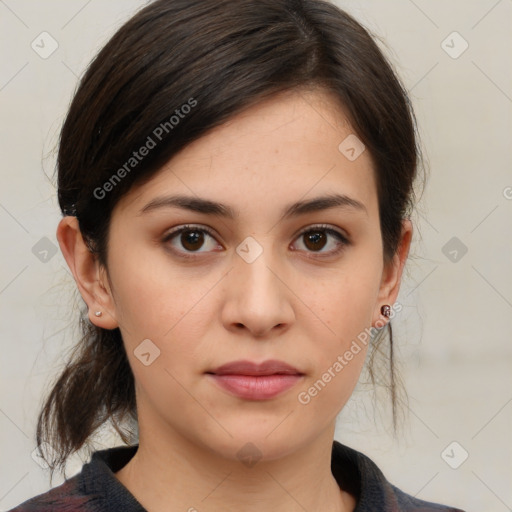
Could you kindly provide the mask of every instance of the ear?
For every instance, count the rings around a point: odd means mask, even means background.
[[[73,216],[66,216],[60,222],[57,229],[57,238],[64,257],[73,275],[81,295],[89,309],[89,319],[94,325],[106,329],[113,329],[119,326],[115,315],[115,306],[107,276],[106,269],[100,265],[96,257],[89,249],[85,243],[79,227],[77,218]],[[102,311],[102,316],[96,316],[95,311]]]
[[[413,230],[411,221],[407,219],[402,220],[401,238],[396,252],[391,261],[387,262],[384,266],[381,283],[379,291],[378,298],[372,324],[373,326],[379,319],[379,324],[386,323],[388,319],[381,314],[381,308],[385,303],[392,307],[398,296],[403,270],[408,256],[411,243]]]

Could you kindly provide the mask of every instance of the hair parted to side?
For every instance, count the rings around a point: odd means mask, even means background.
[[[414,200],[413,186],[420,157],[414,114],[407,93],[388,62],[366,29],[341,9],[324,0],[156,0],[144,7],[122,26],[94,58],[79,83],[61,131],[57,163],[58,197],[62,213],[76,215],[85,243],[106,268],[107,239],[112,211],[120,198],[134,186],[146,182],[181,149],[243,110],[280,92],[304,88],[329,90],[346,110],[352,127],[372,156],[376,175],[384,258],[388,262],[396,253],[401,234],[401,220],[408,217]],[[126,443],[123,421],[137,418],[134,381],[119,329],[107,330],[96,327],[81,313],[82,335],[64,371],[53,386],[38,417],[37,444],[49,443],[53,454],[43,453],[51,470],[63,469],[68,456],[81,449],[100,426],[110,421]],[[157,144],[129,171],[119,171],[152,134]],[[391,334],[388,377],[395,420],[396,390],[393,363],[393,340]],[[373,350],[378,347],[383,329],[374,341]]]

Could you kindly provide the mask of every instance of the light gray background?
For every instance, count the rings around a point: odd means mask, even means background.
[[[397,440],[391,436],[386,411],[373,413],[370,393],[360,385],[339,419],[336,438],[370,455],[393,483],[419,498],[454,504],[468,511],[512,511],[512,343],[512,265],[511,78],[512,0],[398,0],[390,1],[364,0],[337,2],[385,41],[385,48],[412,95],[431,176],[415,217],[414,243],[399,298],[405,309],[393,321],[401,356],[403,376],[410,396],[408,419]],[[34,428],[41,397],[74,340],[75,315],[70,311],[74,286],[60,251],[52,254],[57,245],[55,230],[60,217],[54,188],[45,174],[52,176],[58,132],[79,76],[93,56],[123,22],[145,3],[141,1],[58,0],[0,0],[0,53],[1,164],[0,221],[2,232],[0,283],[0,329],[2,342],[0,404],[0,511],[49,489],[47,474],[30,456],[35,447]],[[33,40],[40,45],[43,30],[58,42],[58,49],[45,60],[30,47]],[[105,434],[97,439],[99,448],[118,441]],[[80,459],[70,462],[70,473],[80,470]],[[449,467],[461,462],[465,450],[470,455],[456,470]],[[454,236],[456,245],[443,249]],[[465,46],[469,45],[465,52],[453,59]]]

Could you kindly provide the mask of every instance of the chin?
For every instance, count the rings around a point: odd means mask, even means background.
[[[277,460],[287,456],[299,449],[302,445],[307,443],[307,437],[302,438],[299,431],[291,424],[279,431],[281,427],[274,428],[280,423],[276,422],[272,428],[262,428],[253,422],[252,424],[240,425],[240,429],[226,428],[233,436],[220,434],[220,438],[204,440],[203,441],[215,454],[234,462],[240,462],[246,466],[251,467],[260,462]],[[292,437],[290,431],[295,432]]]

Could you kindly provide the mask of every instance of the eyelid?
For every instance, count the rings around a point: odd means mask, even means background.
[[[207,226],[199,224],[187,224],[176,227],[174,230],[168,232],[164,237],[166,241],[171,235],[175,235],[179,233],[188,229],[195,229],[207,232],[209,234],[213,237],[217,236],[213,230]],[[339,231],[338,229],[330,225],[326,224],[314,224],[304,228],[295,235],[295,238],[307,232],[311,231],[315,229],[322,229],[330,231],[342,236],[348,244],[350,240],[348,235]]]
[[[296,236],[296,238],[300,236],[305,233],[316,230],[324,230],[335,234],[341,237],[342,241],[347,244],[351,243],[348,235],[340,231],[339,229],[327,224],[314,224],[302,229]]]
[[[337,255],[346,246],[351,245],[350,237],[332,226],[325,224],[314,224],[305,227],[295,235],[294,240],[295,240],[305,233],[317,230],[322,230],[335,235],[338,239],[341,245],[338,249],[329,252],[325,254],[323,253],[307,252],[308,257],[316,257],[318,258]],[[206,232],[208,234],[218,242],[217,236],[213,230],[207,226],[199,224],[185,224],[177,227],[165,234],[163,238],[163,242],[166,243],[174,237],[184,231],[190,230],[194,230]],[[202,254],[201,252],[186,252],[178,251],[180,256],[185,258],[194,259],[198,257],[197,255]]]
[[[196,224],[184,224],[172,229],[166,233],[163,237],[162,241],[165,245],[171,240],[182,232],[187,231],[200,231],[205,232],[211,237],[218,243],[222,245],[217,239],[218,237],[212,229],[204,225]],[[209,253],[180,251],[172,248],[173,249],[168,249],[182,259],[192,260],[190,261],[197,260],[201,254],[207,254]]]
[[[177,227],[166,233],[163,238],[163,242],[169,241],[170,239],[184,231],[192,230],[203,231],[209,234],[213,238],[217,240],[218,236],[212,229],[204,225],[196,224],[198,225],[192,224],[185,224]]]

